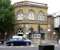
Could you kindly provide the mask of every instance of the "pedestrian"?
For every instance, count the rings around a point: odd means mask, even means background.
[[[31,39],[32,33],[30,31],[29,36],[28,34],[30,41]]]
[[[56,38],[57,43],[58,45],[58,38]]]

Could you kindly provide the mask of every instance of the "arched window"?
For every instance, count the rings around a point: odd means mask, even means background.
[[[33,10],[29,10],[28,17],[29,20],[34,20],[34,11]]]
[[[44,21],[47,20],[47,17],[44,12],[40,11],[38,15],[38,20]]]
[[[16,19],[19,20],[23,20],[23,10],[18,10],[20,11],[17,11],[16,15]]]

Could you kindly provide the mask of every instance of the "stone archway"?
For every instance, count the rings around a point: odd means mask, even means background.
[[[22,24],[17,24],[15,28],[15,33],[18,33],[19,31],[24,32],[24,26],[23,28]]]

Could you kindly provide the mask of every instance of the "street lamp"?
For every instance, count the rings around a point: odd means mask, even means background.
[[[55,33],[57,32],[53,32],[53,35],[57,34]]]
[[[52,31],[50,30],[52,29],[48,29],[48,32]]]

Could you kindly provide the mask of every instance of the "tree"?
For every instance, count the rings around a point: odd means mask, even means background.
[[[1,34],[6,33],[4,32],[10,33],[14,31],[15,18],[14,11],[14,7],[15,6],[11,5],[11,1],[9,0],[0,0],[0,32]]]

